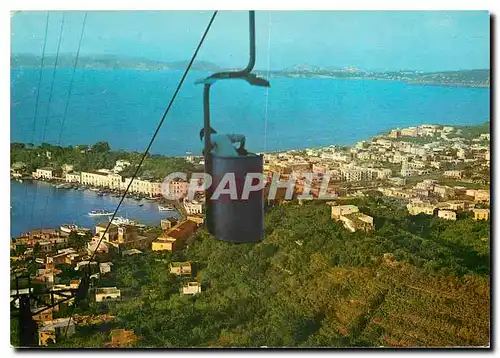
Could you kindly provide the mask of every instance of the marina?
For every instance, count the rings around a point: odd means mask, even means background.
[[[86,190],[82,187],[75,190],[56,189],[54,185],[46,182],[31,180],[23,180],[23,184],[15,180],[11,180],[11,236],[15,236],[27,231],[42,227],[47,228],[58,228],[69,223],[82,227],[93,229],[97,223],[108,222],[111,216],[91,216],[87,214],[93,210],[106,210],[112,212],[118,204],[123,194],[102,196],[97,195],[98,191]],[[137,201],[126,197],[123,201],[118,211],[117,216],[125,217],[138,223],[147,225],[152,224],[157,225],[160,220],[169,217],[180,217],[176,211],[159,212],[157,200],[144,200],[140,202],[143,206],[139,206]]]

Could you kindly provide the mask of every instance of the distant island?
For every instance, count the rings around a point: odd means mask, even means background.
[[[369,71],[351,67],[339,69],[302,65],[298,65],[291,68],[270,72],[270,77],[309,78],[323,78],[346,79],[353,79],[397,81],[414,84],[427,85],[452,86],[469,87],[489,87],[490,83],[490,69],[477,69],[450,71],[427,72],[412,70],[390,71]],[[254,71],[262,76],[265,71]]]
[[[158,61],[140,58],[124,57],[109,55],[85,55],[78,58],[77,68],[94,69],[125,69],[148,70],[184,70],[190,61],[176,61],[168,62]],[[41,57],[30,54],[13,54],[11,57],[11,68],[39,68],[41,63]],[[222,71],[223,69],[212,63],[205,61],[195,61],[192,66],[192,70],[205,71]],[[73,68],[75,60],[75,55],[71,54],[60,54],[57,63],[58,68]],[[50,55],[44,57],[44,66],[53,67],[55,63],[56,55]]]
[[[490,87],[490,69],[477,69],[450,71],[426,72],[412,70],[390,71],[369,71],[351,67],[339,69],[304,65],[298,65],[293,67],[280,70],[269,71],[269,77],[308,78],[345,79],[360,80],[374,80],[397,81],[413,84],[428,85],[470,87]],[[77,68],[100,69],[124,69],[147,70],[181,70],[185,69],[189,61],[174,61],[170,62],[158,61],[140,58],[126,58],[110,55],[88,55],[79,57]],[[11,59],[11,68],[39,68],[42,57],[30,54],[12,54]],[[207,61],[195,61],[191,70],[213,72],[235,70],[228,68],[224,68]],[[70,68],[74,66],[75,56],[70,54],[61,54],[58,59],[58,68]],[[55,56],[51,55],[44,58],[44,66],[54,66]],[[255,70],[256,75],[267,76],[267,71]]]

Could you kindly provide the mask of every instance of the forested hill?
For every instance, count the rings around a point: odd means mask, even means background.
[[[452,71],[425,72],[413,70],[387,71],[372,71],[353,68],[333,68],[301,65],[289,68],[269,71],[271,77],[294,77],[345,79],[364,79],[398,81],[417,84],[477,87],[490,87],[490,69],[472,69]],[[188,60],[180,61],[161,61],[149,59],[97,54],[80,56],[77,64],[77,68],[99,69],[125,69],[148,70],[184,70],[188,64]],[[29,54],[12,54],[11,59],[11,68],[39,68],[42,60],[40,56]],[[195,61],[191,70],[214,72],[236,70],[233,68],[224,68],[207,61]],[[60,54],[57,63],[58,68],[69,68],[74,66],[76,57],[72,54]],[[44,66],[51,67],[55,65],[56,55],[49,55],[44,58]],[[268,71],[260,70],[253,71],[260,76],[268,76]]]
[[[489,255],[489,222],[475,222],[467,212],[456,223],[420,215],[409,216],[404,207],[395,202],[381,198],[365,198],[348,201],[359,206],[361,211],[374,216],[376,230],[370,233],[346,231],[341,224],[331,220],[329,206],[322,202],[312,202],[301,206],[293,202],[271,208],[266,215],[266,234],[262,243],[237,245],[218,241],[201,229],[187,249],[174,253],[149,253],[117,261],[110,276],[103,277],[101,285],[122,287],[123,301],[106,305],[106,310],[120,319],[116,326],[132,329],[140,338],[138,347],[364,347],[397,346],[401,347],[484,346],[489,344],[490,318]],[[190,297],[179,295],[179,288],[188,278],[181,279],[168,274],[170,261],[192,260],[198,281],[202,283],[202,294]],[[110,336],[98,326],[91,330],[81,330],[61,346],[76,347],[100,347]],[[104,308],[90,305],[96,313]]]
[[[108,55],[83,55],[78,58],[77,68],[100,69],[126,69],[149,70],[184,70],[190,61],[159,61],[141,58],[133,58]],[[41,57],[30,54],[15,54],[11,56],[11,68],[39,68],[41,63]],[[57,60],[57,68],[72,68],[75,64],[76,55],[70,54],[60,54]],[[212,63],[205,61],[195,61],[192,67],[193,70],[208,71],[221,71],[220,67]],[[44,66],[51,67],[55,66],[56,56],[54,55],[44,56]]]

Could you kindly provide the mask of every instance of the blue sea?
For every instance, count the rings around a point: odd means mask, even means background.
[[[349,145],[393,128],[428,123],[459,125],[481,124],[489,119],[489,89],[411,85],[397,82],[366,80],[352,80],[271,78],[271,87],[266,95],[266,89],[251,86],[244,82],[235,80],[216,83],[211,92],[212,126],[220,132],[241,133],[247,135],[247,148],[254,152],[335,145]],[[72,70],[60,69],[55,72],[46,68],[42,73],[37,116],[34,120],[39,71],[35,69],[11,69],[11,141],[40,143],[45,142],[63,145],[92,144],[98,141],[106,141],[115,149],[144,151],[182,75],[181,71],[102,70],[81,69],[76,72],[73,91],[66,102]],[[118,198],[98,197],[91,191],[58,190],[44,183],[20,182],[11,181],[11,236],[40,226],[58,228],[61,224],[74,222],[80,226],[92,227],[96,222],[86,212],[96,209],[114,209],[118,202]],[[152,152],[169,155],[201,154],[199,131],[203,124],[202,86],[193,84],[196,80],[206,77],[208,73],[190,72],[152,148]],[[146,203],[140,208],[135,201],[126,200],[119,214],[155,225],[165,214],[158,213],[156,204]],[[49,108],[50,87],[53,74],[55,79],[51,103]],[[67,102],[69,109],[63,126],[63,113]]]
[[[213,86],[211,93],[212,126],[220,132],[235,132],[247,135],[247,146],[250,151],[277,150],[323,146],[332,144],[349,145],[395,127],[432,123],[459,125],[479,124],[489,120],[489,89],[413,85],[397,82],[369,80],[339,80],[315,78],[271,78],[271,87],[268,91],[266,121],[266,88],[252,87],[245,82],[237,80],[219,82]],[[90,144],[100,141],[110,142],[111,148],[144,151],[182,75],[181,71],[108,70],[80,69],[76,72],[73,89],[69,98],[67,116],[63,126],[62,121],[71,75],[71,69],[56,69],[51,105],[49,109],[50,85],[54,71],[50,68],[43,71],[36,122],[34,118],[39,69],[11,69],[11,141],[58,144],[61,134],[61,145]],[[152,152],[170,155],[183,155],[187,152],[201,153],[199,131],[203,124],[202,85],[194,85],[195,80],[206,77],[208,73],[194,71],[189,74],[152,148]]]

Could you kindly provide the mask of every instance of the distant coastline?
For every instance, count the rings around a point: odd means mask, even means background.
[[[280,70],[269,71],[269,77],[302,78],[345,79],[354,80],[373,80],[392,81],[418,85],[444,86],[455,87],[475,87],[488,88],[490,84],[490,69],[475,69],[451,71],[427,72],[408,70],[410,71],[369,71],[353,68],[336,69],[302,65]],[[186,68],[188,61],[180,61],[166,62],[135,58],[121,58],[116,56],[102,55],[95,55],[91,56],[81,56],[78,61],[77,68],[88,69],[127,69],[151,71],[182,70]],[[41,57],[29,54],[12,54],[11,59],[11,68],[40,68]],[[209,72],[230,71],[235,69],[223,68],[207,61],[197,61],[192,65],[192,70]],[[75,63],[75,55],[63,54],[58,57],[58,68],[72,68]],[[44,66],[53,67],[55,63],[55,56],[45,56],[44,61]],[[267,71],[256,70],[255,73],[261,76],[268,76]]]

